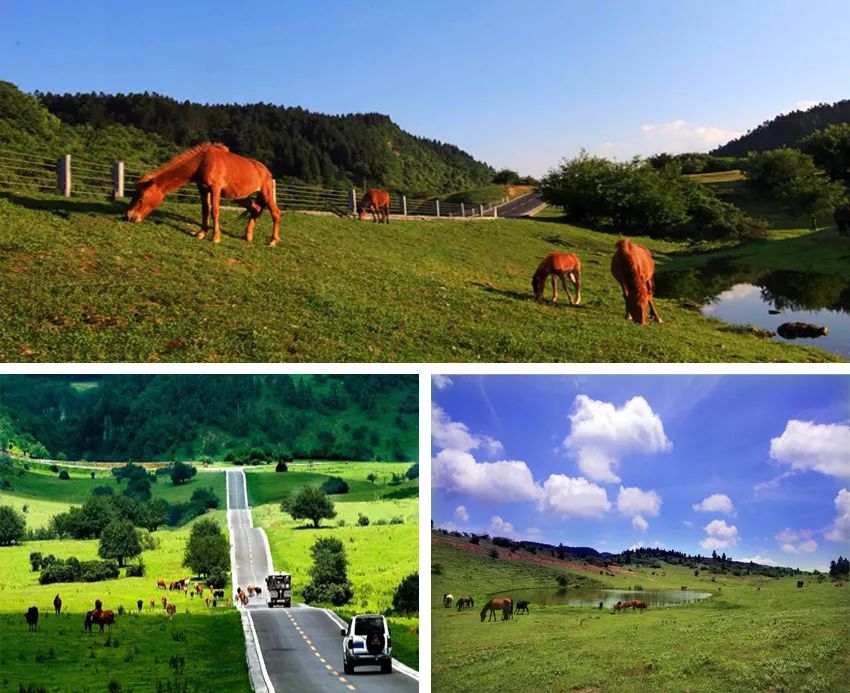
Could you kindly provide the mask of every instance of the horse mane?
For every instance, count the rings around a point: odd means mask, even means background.
[[[221,143],[214,143],[206,142],[195,146],[171,159],[140,178],[138,182],[145,182],[160,175],[162,173],[174,167],[179,165],[201,153],[213,149],[217,149],[221,151],[229,151],[228,147]]]
[[[623,261],[622,264],[630,284],[629,288],[640,302],[644,301],[649,295],[646,286],[646,282],[642,281],[642,274],[637,256],[639,251],[634,248],[634,244],[627,238],[621,238],[617,243],[617,249]]]

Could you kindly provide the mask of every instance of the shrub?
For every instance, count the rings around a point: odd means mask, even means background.
[[[138,564],[132,564],[127,566],[125,572],[125,577],[144,577],[145,573],[145,566],[143,560],[140,559]]]
[[[67,470],[66,469],[62,469],[58,474],[58,478],[64,480],[70,480],[70,476]]]
[[[398,516],[394,516],[390,521],[390,524],[395,525],[404,524],[404,521],[402,517]]]
[[[568,582],[568,580],[567,576],[563,575],[559,575],[555,578],[559,586],[563,588],[567,586]]]
[[[38,571],[41,567],[42,560],[42,556],[41,552],[32,552],[29,556],[29,560],[31,564],[33,571]]]
[[[351,600],[353,596],[353,590],[350,582],[343,583],[331,583],[317,586],[311,583],[305,586],[302,591],[302,597],[306,603],[330,603],[336,606],[342,606]]]
[[[358,514],[358,524],[363,527],[367,526],[371,523],[368,517],[362,514]]]
[[[349,492],[349,486],[346,481],[339,477],[330,477],[322,484],[320,488],[324,493],[329,495],[340,494],[345,494]]]
[[[418,571],[405,577],[397,587],[393,596],[393,610],[398,613],[408,614],[411,613],[418,613],[418,606],[419,588]]]
[[[431,571],[433,575],[442,575],[444,571],[442,564],[438,563],[433,563],[431,567]]]
[[[170,472],[170,477],[174,485],[179,485],[184,483],[197,474],[197,469],[192,465],[188,465],[180,461],[176,461],[171,465]]]
[[[474,535],[470,538],[469,542],[472,544],[477,545],[479,544],[479,537]]]
[[[276,465],[275,470],[277,472],[286,472],[288,471],[288,467],[287,463],[283,461],[279,461]]]
[[[200,504],[205,509],[214,509],[219,507],[220,502],[218,498],[214,493],[212,488],[198,488],[194,490],[191,497],[191,502]]]
[[[58,473],[59,471],[59,469],[58,465],[54,464],[52,464],[49,466],[49,470],[54,473]]]
[[[378,518],[380,519],[376,520],[374,524],[377,526],[384,526],[389,524],[389,521],[385,518]]]
[[[18,544],[24,536],[26,527],[25,519],[22,514],[17,511],[11,506],[0,506],[0,546],[5,545]]]
[[[412,465],[405,473],[406,477],[411,480],[418,478],[419,474],[419,467],[418,462]]]

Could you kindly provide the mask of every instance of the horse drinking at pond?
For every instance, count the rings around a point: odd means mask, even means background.
[[[487,621],[496,620],[495,611],[502,610],[502,620],[508,620],[513,615],[513,600],[509,598],[491,598],[481,611],[481,623],[485,620],[486,611],[490,610],[490,617]]]
[[[378,188],[370,188],[365,191],[360,203],[359,220],[363,222],[365,212],[371,212],[373,219],[373,223],[378,222],[389,223],[390,205],[390,196],[388,191]]]
[[[647,322],[647,305],[653,319],[660,323],[662,321],[653,303],[654,283],[653,279],[655,264],[650,252],[645,246],[632,242],[627,238],[623,238],[618,241],[616,250],[611,263],[611,273],[620,284],[625,304],[625,319],[631,319],[636,323],[644,326]]]
[[[195,183],[201,196],[202,208],[202,225],[197,237],[203,239],[209,229],[208,220],[211,212],[213,223],[213,242],[217,244],[220,240],[219,212],[221,197],[232,199],[247,210],[249,218],[245,233],[245,241],[251,241],[256,220],[267,206],[273,218],[273,228],[270,246],[276,245],[279,239],[280,213],[276,203],[272,176],[268,169],[260,162],[231,153],[225,145],[214,143],[205,143],[188,150],[144,176],[135,184],[136,191],[125,215],[126,220],[136,223],[140,222],[161,204],[168,193],[188,183]]]
[[[581,274],[581,262],[576,254],[564,252],[553,252],[544,258],[534,273],[532,279],[532,287],[536,301],[542,300],[545,288],[546,279],[551,276],[551,283],[553,295],[552,302],[557,302],[557,292],[556,277],[559,278],[571,304],[578,306],[581,302],[580,284]],[[576,297],[574,301],[566,282],[568,276],[576,289]]]

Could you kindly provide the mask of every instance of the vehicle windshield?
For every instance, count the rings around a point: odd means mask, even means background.
[[[358,618],[355,622],[355,627],[354,634],[356,635],[367,636],[375,632],[383,634],[384,628],[383,619],[379,618]]]

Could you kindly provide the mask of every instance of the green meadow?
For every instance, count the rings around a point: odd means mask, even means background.
[[[505,550],[495,559],[486,551],[473,553],[464,544],[467,540],[444,541],[438,534],[432,547],[432,564],[439,564],[432,576],[432,691],[540,690],[626,693],[633,691],[747,692],[751,691],[844,692],[850,679],[850,584],[838,588],[828,581],[819,582],[811,575],[780,578],[702,574],[698,578],[685,566],[662,564],[655,576],[649,568],[629,566],[613,576],[600,575],[597,567],[567,570],[541,563],[528,553],[523,560],[511,560]],[[480,622],[479,611],[491,594],[527,587],[558,587],[555,579],[560,573],[568,578],[568,590],[594,583],[609,588],[677,589],[686,584],[689,590],[711,592],[711,598],[690,604],[619,613],[594,607],[544,606],[530,604],[530,615],[516,615],[509,621]],[[460,612],[442,605],[442,594],[472,594],[477,608]],[[796,579],[805,580],[804,590],[796,589]]]
[[[55,691],[104,691],[114,682],[120,691],[184,690],[189,691],[250,691],[240,617],[235,609],[207,607],[201,599],[156,589],[158,577],[170,581],[191,574],[182,564],[184,548],[192,523],[179,528],[162,528],[151,534],[158,546],[142,553],[147,575],[140,578],[121,578],[94,583],[64,583],[40,585],[28,559],[31,552],[88,560],[97,559],[98,540],[63,540],[27,541],[18,546],[0,547],[0,631],[8,637],[0,651],[0,691],[36,690]],[[51,510],[62,511],[85,498],[91,479],[87,477],[55,482],[51,476],[30,471],[11,477],[13,489],[0,495],[0,504],[28,505],[27,527],[42,526]],[[118,613],[112,633],[84,633],[83,617],[99,597],[106,608]],[[162,478],[153,493],[175,499],[189,496],[200,483],[213,486],[225,502],[223,474],[197,475],[186,489],[167,493]],[[40,613],[38,632],[29,633],[23,614],[29,606],[37,606]],[[178,612],[170,622],[159,599],[165,594]],[[215,518],[227,533],[225,512],[219,509],[204,516]],[[61,617],[53,615],[53,598],[58,592],[63,602]],[[137,610],[138,599],[144,601],[141,613]],[[99,477],[93,485],[101,485],[107,479]],[[46,500],[37,499],[40,487]],[[152,609],[150,599],[158,600]]]
[[[352,604],[336,610],[343,619],[356,613],[383,612],[391,608],[394,590],[405,576],[418,570],[418,525],[419,517],[418,478],[395,485],[388,484],[393,473],[403,475],[411,463],[379,463],[353,462],[349,464],[339,463],[291,464],[288,473],[275,473],[272,467],[246,468],[247,488],[255,525],[263,527],[267,533],[275,568],[293,574],[293,598],[300,601],[302,588],[309,580],[308,571],[312,562],[310,548],[319,537],[335,537],[343,541],[348,561],[348,576],[353,585],[354,597]],[[320,529],[314,529],[309,521],[292,519],[280,510],[280,501],[284,494],[293,493],[305,485],[318,486],[331,476],[341,476],[350,485],[349,493],[331,496],[337,515],[333,520],[322,520]],[[389,620],[393,636],[394,657],[418,670],[418,619],[392,616]],[[359,515],[369,517],[369,526],[359,526]],[[373,472],[378,478],[373,485],[366,477]],[[391,523],[394,518],[402,520],[397,524]]]
[[[269,249],[270,219],[262,216],[252,245],[241,240],[245,220],[229,209],[222,212],[223,241],[219,246],[192,237],[200,222],[200,206],[168,203],[138,226],[120,220],[125,205],[100,200],[5,193],[0,198],[0,265],[8,304],[0,316],[0,361],[360,362],[548,362],[835,361],[841,359],[816,348],[775,343],[702,316],[690,302],[670,298],[657,301],[664,323],[641,328],[623,320],[622,295],[608,268],[617,235],[566,224],[555,212],[530,220],[394,220],[388,225],[359,223],[350,219],[292,213],[283,214],[280,246]],[[582,306],[534,302],[529,279],[542,256],[565,248],[578,253],[583,262]],[[739,247],[779,256],[794,247],[796,263],[808,263],[806,252],[833,257],[825,272],[850,268],[846,242],[832,230],[818,232],[810,241],[802,228]],[[693,249],[684,242],[634,237],[652,249],[660,269],[674,258],[681,262],[697,253],[703,261],[718,249]]]

